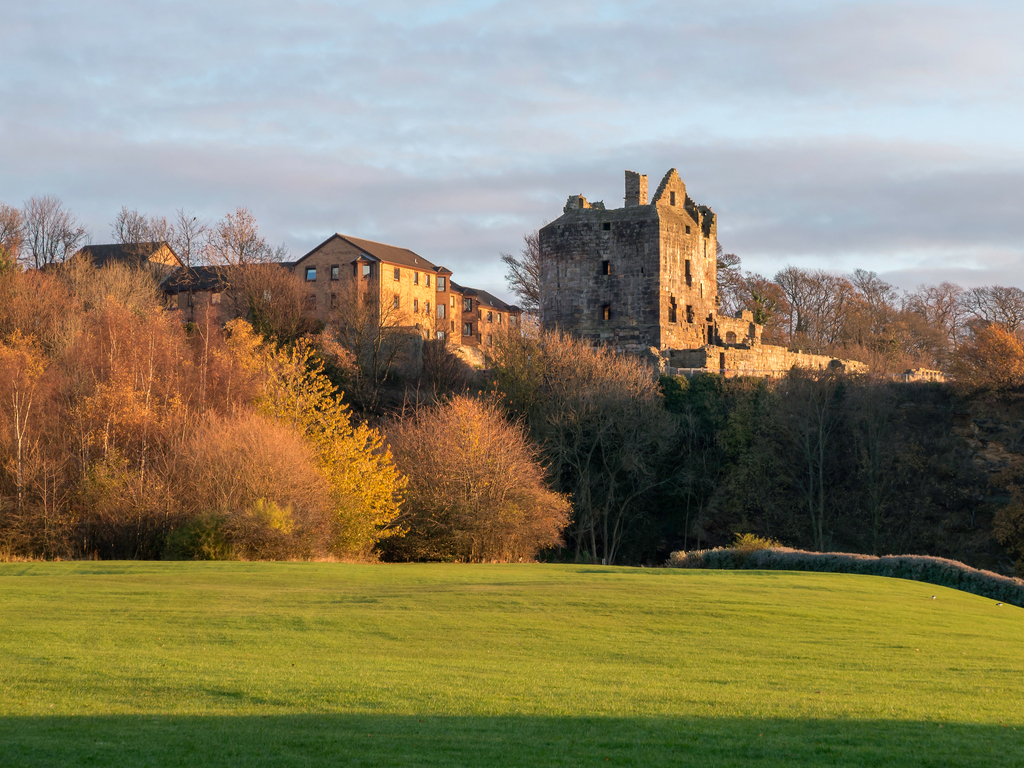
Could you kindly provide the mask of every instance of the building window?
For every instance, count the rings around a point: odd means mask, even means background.
[[[370,277],[372,273],[372,264],[362,264],[362,277],[366,278]]]
[[[306,299],[306,308],[310,310],[315,310],[316,306],[316,294],[309,294]]]
[[[610,320],[610,305],[604,305],[601,310],[601,316],[604,321]]]
[[[676,300],[674,296],[670,296],[670,302],[669,307],[668,318],[670,323],[677,323],[677,304]]]
[[[332,265],[330,268],[330,280],[336,281],[340,279],[340,265]]]
[[[445,291],[445,277],[441,276],[437,276],[437,291]]]
[[[675,207],[676,203],[676,192],[671,190],[670,195],[670,205]]]
[[[687,286],[692,286],[691,264],[690,260],[685,260],[685,281]]]
[[[462,336],[472,336],[473,331],[472,330],[472,323],[463,323]]]
[[[330,293],[330,308],[334,309],[338,307],[337,297],[337,293]]]
[[[425,301],[425,306],[424,313],[428,315],[430,314],[430,309],[431,309],[429,301]]]
[[[610,275],[610,261],[604,260],[601,264],[601,275]]]
[[[172,294],[169,298],[169,303],[168,305],[169,309],[175,310],[179,308],[179,298],[178,294]]]
[[[502,322],[502,316],[500,312],[496,314],[496,322],[499,324],[503,323]]]
[[[488,322],[492,322],[493,320],[493,313],[492,311],[488,311],[486,317],[486,318]]]
[[[735,344],[737,340],[736,332],[731,331],[726,332],[726,343],[731,344]]]
[[[400,305],[400,299],[399,295],[395,294],[393,297],[393,308],[395,309],[399,309]]]
[[[306,281],[316,281],[316,266],[306,267],[305,273]]]
[[[211,293],[210,304],[221,304],[221,293]]]
[[[394,267],[394,275],[393,279],[398,282],[400,279],[401,272],[400,268],[396,267],[395,269]]]
[[[453,334],[455,331],[455,325],[454,320],[451,320],[450,323],[450,329]]]
[[[493,344],[493,336],[489,333],[486,338],[486,342],[488,346]]]
[[[442,319],[446,317],[446,305],[438,303],[437,308],[437,317]]]
[[[414,313],[418,313],[419,309],[419,304],[418,299],[413,298],[413,311]]]
[[[450,297],[450,305],[453,310],[456,306],[456,298],[453,294]]]
[[[436,336],[437,340],[439,340],[443,341],[445,338],[445,332],[441,330],[440,330],[436,332]]]
[[[463,311],[470,312],[472,311],[472,298],[465,298],[463,304]]]
[[[685,230],[686,234],[690,234],[691,233],[691,229],[690,225],[686,225]]]
[[[419,285],[419,279],[420,273],[418,272],[414,272],[413,280],[413,284],[415,285]]]
[[[611,223],[609,222],[604,222],[602,225],[602,229],[605,231],[610,231],[611,227]]]
[[[686,323],[694,323],[694,311],[692,305],[686,305]]]
[[[431,285],[431,278],[429,274],[425,274],[425,286],[429,288]]]

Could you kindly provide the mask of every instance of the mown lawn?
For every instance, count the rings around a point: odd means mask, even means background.
[[[278,766],[605,765],[777,765],[1024,766],[1024,610],[975,596],[915,582],[836,574],[657,570],[562,566],[372,566],[284,563],[58,563],[0,565],[0,766],[98,765]]]

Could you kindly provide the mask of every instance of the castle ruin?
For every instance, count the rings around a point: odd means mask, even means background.
[[[589,202],[583,195],[570,195],[560,217],[539,230],[541,265],[541,322],[543,329],[566,331],[596,344],[631,353],[656,352],[665,368],[753,375],[779,375],[793,367],[823,369],[831,365],[843,365],[849,370],[864,370],[862,363],[800,353],[761,343],[761,329],[749,311],[730,317],[719,315],[717,295],[717,221],[713,210],[692,200],[675,168],[667,172],[649,202],[647,176],[626,170],[624,207],[607,209],[603,202]]]

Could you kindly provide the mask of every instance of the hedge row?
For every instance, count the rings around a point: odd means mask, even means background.
[[[975,569],[957,561],[928,556],[906,555],[877,557],[868,555],[841,553],[818,553],[779,547],[753,550],[742,548],[718,548],[710,550],[672,553],[666,566],[682,568],[807,571],[863,574],[919,581],[964,591],[1024,608],[1024,580],[1003,576],[992,572]]]

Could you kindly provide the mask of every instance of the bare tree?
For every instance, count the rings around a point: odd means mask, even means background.
[[[1014,287],[989,286],[971,289],[965,293],[963,300],[969,311],[977,318],[992,323],[998,323],[1012,333],[1024,326],[1024,290]]]
[[[235,267],[284,261],[287,254],[285,247],[274,248],[260,235],[256,219],[247,208],[239,207],[233,214],[229,213],[211,227],[207,234],[206,253],[208,261],[215,265]]]
[[[411,345],[421,343],[419,336],[410,328],[411,323],[406,311],[385,300],[379,300],[374,291],[360,291],[355,280],[340,283],[336,297],[336,306],[331,310],[327,333],[352,355],[356,361],[355,378],[355,396],[360,399],[366,408],[374,409],[378,406],[382,387],[400,361],[411,350]]]
[[[964,339],[968,310],[964,302],[964,289],[958,285],[947,282],[934,286],[921,285],[916,291],[905,296],[903,304],[904,309],[923,318],[928,325],[942,330],[948,341],[949,347],[955,351]]]
[[[186,267],[192,267],[199,263],[202,259],[209,229],[207,222],[198,218],[193,212],[180,208],[176,212],[169,242],[179,258]]]
[[[719,302],[719,312],[732,317],[737,311],[748,309],[744,300],[746,294],[743,274],[741,268],[741,260],[738,255],[724,252],[722,245],[718,242],[716,256],[717,294]]]
[[[503,253],[500,258],[507,268],[505,279],[510,290],[519,300],[519,306],[525,313],[538,314],[540,309],[540,251],[538,230],[523,236],[524,244],[519,257]]]
[[[33,267],[38,269],[48,264],[62,263],[75,253],[87,237],[87,231],[57,197],[48,195],[41,197],[32,197],[26,203],[23,209],[24,231],[24,250],[23,259]]]
[[[22,247],[24,235],[24,224],[22,212],[18,209],[0,202],[0,271],[17,263]]]

